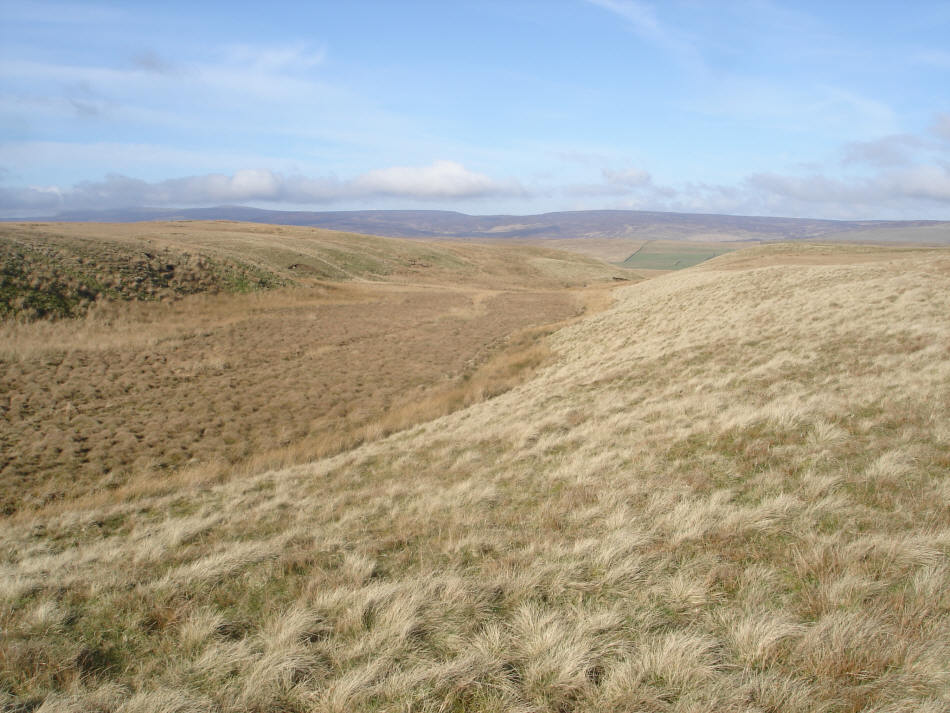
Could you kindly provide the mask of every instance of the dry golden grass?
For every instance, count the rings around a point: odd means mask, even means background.
[[[118,491],[98,504],[69,504],[0,522],[0,688],[11,702],[45,711],[933,711],[950,709],[950,257],[945,251],[906,252],[883,261],[794,265],[795,248],[773,248],[740,265],[734,256],[618,290],[616,305],[560,331],[550,339],[556,360],[505,394],[318,462],[246,475],[223,483],[181,481],[175,491]]]
[[[202,222],[182,221],[126,224],[64,223],[0,223],[0,318],[38,318],[82,315],[98,300],[173,300],[189,294],[212,292],[246,292],[288,285],[305,285],[324,280],[408,282],[415,284],[458,284],[512,288],[534,287],[559,288],[632,275],[627,271],[609,267],[599,260],[539,247],[503,245],[488,246],[460,241],[434,242],[373,237],[319,229],[218,221]]]
[[[592,296],[558,287],[608,279],[623,272],[586,259],[548,251],[400,241],[322,231],[227,223],[120,225],[4,225],[0,231],[0,245],[44,261],[46,275],[19,275],[34,287],[27,302],[79,306],[88,313],[80,320],[35,320],[32,307],[0,325],[0,511],[8,513],[104,487],[114,489],[142,473],[158,476],[187,469],[207,477],[316,458],[436,416],[510,387],[541,359],[544,327],[575,315]],[[239,266],[248,273],[267,276],[271,287],[295,279],[297,287],[240,294],[225,292],[210,266]],[[156,274],[169,284],[157,291],[120,293],[124,286],[137,285],[121,271],[149,261],[178,268]],[[95,273],[114,299],[73,298],[69,285],[85,296],[82,271]],[[36,265],[4,262],[5,274]],[[158,303],[144,299],[161,293],[175,298]],[[191,264],[208,268],[203,274],[180,267]],[[318,281],[327,275],[347,282]]]

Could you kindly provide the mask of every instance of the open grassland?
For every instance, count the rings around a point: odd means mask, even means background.
[[[733,236],[722,234],[708,234],[675,240],[627,237],[541,238],[511,238],[486,241],[496,245],[502,244],[554,248],[571,252],[640,271],[673,270],[682,269],[719,255],[761,244],[762,240],[753,238],[738,240]]]
[[[567,238],[533,238],[517,238],[489,239],[479,238],[488,244],[499,245],[516,245],[553,248],[591,257],[605,262],[617,264],[622,262],[629,256],[645,244],[649,240],[634,238],[609,238],[589,237]]]
[[[736,253],[616,291],[616,304],[551,336],[555,359],[526,382],[497,397],[317,462],[226,480],[176,479],[48,505],[0,520],[0,688],[11,703],[43,711],[877,711],[946,711],[950,704],[950,256],[944,251],[836,252],[828,247],[797,246]]]
[[[219,221],[122,224],[66,223],[0,223],[0,319],[80,316],[99,300],[173,300],[195,293],[241,293],[289,285],[307,285],[319,281],[372,281],[471,284],[511,287],[560,287],[624,276],[622,270],[611,271],[599,260],[538,247],[485,246],[461,242],[439,243],[374,237],[319,229]]]
[[[110,284],[135,284],[112,276],[137,263],[138,255],[164,256],[156,263],[174,268],[182,256],[205,265],[243,265],[255,274],[272,275],[270,286],[286,283],[290,265],[297,284],[282,289],[183,295],[167,300],[136,299],[137,293],[90,302],[82,319],[35,320],[28,307],[0,324],[0,512],[11,512],[102,487],[117,488],[138,473],[166,474],[187,468],[208,474],[292,462],[329,454],[507,389],[544,358],[545,349],[539,340],[551,325],[580,314],[597,294],[552,286],[607,280],[624,272],[583,258],[543,250],[450,246],[275,227],[273,240],[263,226],[208,223],[195,225],[63,226],[34,236],[29,226],[13,226],[3,239],[49,258],[51,270],[88,269]],[[68,305],[76,293],[55,291],[37,277],[32,301],[47,304],[55,293]],[[215,291],[215,282],[188,282],[196,290]],[[346,281],[317,280],[330,276]]]
[[[679,241],[652,241],[647,241],[619,263],[628,268],[652,270],[678,270],[693,266],[712,258],[738,249],[747,245],[727,243],[698,243]]]

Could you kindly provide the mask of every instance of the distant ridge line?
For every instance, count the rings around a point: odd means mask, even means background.
[[[889,242],[917,241],[950,244],[950,221],[920,220],[899,221],[877,220],[847,221],[841,220],[624,210],[559,211],[532,215],[470,215],[454,211],[430,210],[288,211],[226,205],[213,207],[170,210],[144,207],[108,210],[63,212],[53,217],[17,218],[15,222],[130,222],[186,220],[224,220],[310,227],[403,238],[547,239],[570,238],[613,238],[717,241],[818,239],[827,237],[846,241],[850,233],[861,233],[861,239]],[[926,236],[904,237],[894,231],[925,232]]]

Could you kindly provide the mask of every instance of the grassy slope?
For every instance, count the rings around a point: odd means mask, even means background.
[[[414,283],[450,282],[515,287],[528,284],[534,287],[575,285],[625,274],[594,259],[542,248],[486,246],[462,243],[447,244],[373,237],[325,230],[220,221],[120,224],[0,223],[0,316],[55,317],[82,315],[100,297],[116,300],[168,299],[199,292],[242,292],[321,280],[410,281]]]
[[[548,250],[405,241],[306,229],[227,223],[171,223],[127,225],[10,225],[0,232],[0,246],[33,258],[6,262],[3,289],[28,288],[15,318],[0,322],[0,515],[108,485],[115,488],[145,472],[161,478],[185,468],[212,472],[313,458],[438,415],[509,387],[542,359],[545,350],[539,342],[548,324],[570,318],[584,309],[592,294],[564,288],[628,273],[594,260]],[[54,315],[87,309],[82,319],[30,320],[43,306]],[[88,285],[99,286],[113,299],[92,302]]]
[[[538,238],[534,239],[516,238],[486,241],[492,244],[502,244],[544,247],[572,252],[637,270],[682,269],[714,256],[761,243],[752,237],[745,241],[738,240],[736,235],[703,235],[688,239],[670,240],[659,238],[605,238],[597,237],[575,238]]]
[[[946,252],[816,253],[807,248],[763,248],[750,258],[738,253],[618,291],[615,307],[556,334],[557,362],[505,395],[330,459],[221,484],[183,483],[144,495],[80,501],[2,522],[0,687],[23,700],[44,700],[43,710],[145,710],[738,711],[943,711],[950,705],[950,479],[950,259]]]

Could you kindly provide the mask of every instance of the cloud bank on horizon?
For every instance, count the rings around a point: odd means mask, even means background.
[[[709,4],[683,0],[564,0],[542,3],[315,3],[313,8],[277,0],[266,7],[170,1],[157,9],[120,3],[0,2],[0,217],[52,215],[62,210],[242,204],[273,208],[437,208],[479,213],[621,208],[836,218],[950,218],[950,56],[944,48],[950,32],[950,10],[944,2],[916,2],[901,11],[886,3],[863,4],[748,0]]]

